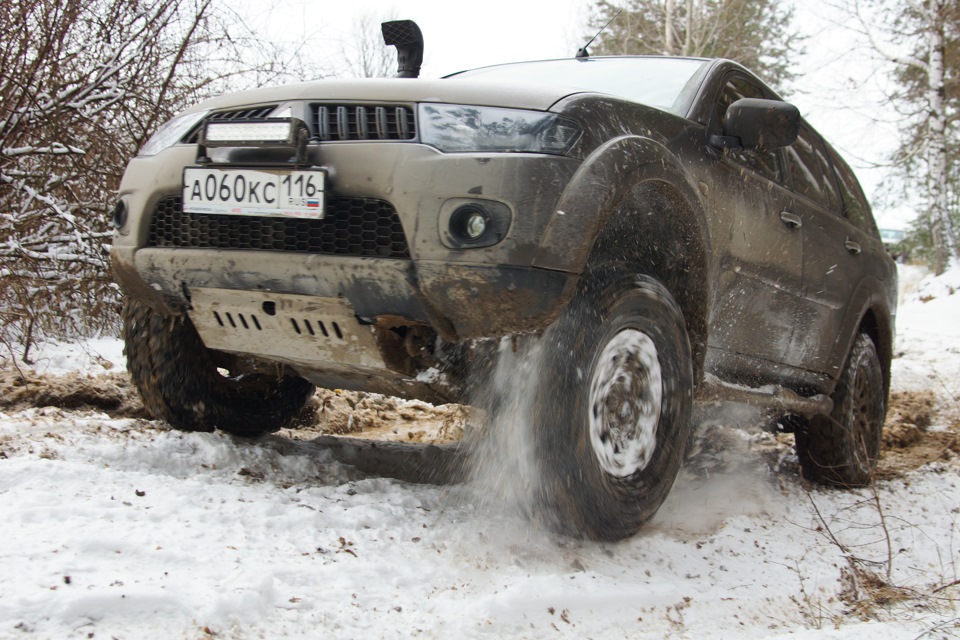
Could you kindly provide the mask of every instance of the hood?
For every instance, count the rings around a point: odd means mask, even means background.
[[[576,93],[582,93],[584,89],[547,85],[495,82],[467,79],[398,79],[385,79],[323,80],[291,85],[256,89],[227,94],[206,100],[188,110],[219,109],[256,104],[303,100],[350,102],[430,102],[547,110],[559,100]]]

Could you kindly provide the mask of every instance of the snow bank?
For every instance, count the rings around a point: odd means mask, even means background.
[[[920,267],[900,265],[901,298],[897,316],[897,330],[894,359],[892,365],[895,388],[912,391],[929,388],[945,399],[952,399],[954,406],[960,398],[960,265],[936,278]],[[944,404],[943,409],[954,416],[960,406],[955,406],[953,410]]]
[[[18,366],[32,369],[39,374],[61,374],[71,372],[83,372],[94,374],[124,369],[126,360],[123,354],[123,343],[117,337],[99,337],[85,339],[75,342],[63,342],[52,340],[41,342],[33,346],[28,355],[29,363],[25,363],[21,360],[16,361]]]
[[[905,268],[901,266],[901,275],[905,271],[909,274],[910,270],[921,273],[922,277],[915,290],[907,296],[906,302],[912,302],[919,301],[924,302],[953,295],[960,289],[960,261],[954,261],[949,269],[939,276],[934,276],[925,272],[922,267],[911,267]],[[907,274],[907,278],[912,277]]]

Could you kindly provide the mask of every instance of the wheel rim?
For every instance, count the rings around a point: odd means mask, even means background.
[[[657,431],[663,396],[662,374],[656,346],[648,335],[637,329],[626,329],[616,334],[603,348],[598,358],[591,378],[589,428],[593,450],[602,468],[615,477],[626,477],[644,469],[650,462],[657,445]]]

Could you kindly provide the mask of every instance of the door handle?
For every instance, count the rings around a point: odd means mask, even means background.
[[[860,254],[862,251],[860,244],[854,241],[847,237],[844,244],[846,250],[852,254]]]
[[[799,228],[803,225],[800,216],[785,210],[780,213],[780,218],[789,229],[794,229]]]

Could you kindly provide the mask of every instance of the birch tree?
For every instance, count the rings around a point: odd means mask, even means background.
[[[959,145],[957,127],[960,101],[960,7],[952,0],[901,0],[897,2],[856,3],[848,7],[856,18],[855,26],[870,44],[871,49],[884,60],[893,65],[898,88],[891,97],[904,117],[901,127],[901,144],[894,158],[894,164],[904,178],[909,188],[920,194],[924,206],[918,221],[921,234],[929,237],[932,251],[932,266],[937,274],[943,273],[951,259],[960,258],[956,217],[956,203],[960,194],[960,182],[956,175]]]
[[[591,26],[597,30],[620,12],[591,49],[595,54],[616,55],[640,54],[730,58],[737,61],[759,74],[772,85],[781,87],[793,77],[790,71],[793,56],[799,53],[801,38],[792,27],[793,9],[773,0],[629,0],[622,2],[599,0],[595,5],[595,16]]]

